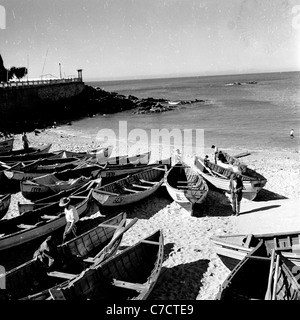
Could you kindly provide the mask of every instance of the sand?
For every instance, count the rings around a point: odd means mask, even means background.
[[[121,245],[121,249],[158,230],[162,228],[164,237],[164,258],[162,275],[148,299],[159,300],[211,300],[215,298],[221,284],[230,273],[217,256],[209,239],[212,235],[222,234],[245,233],[262,233],[300,230],[300,217],[298,208],[300,204],[300,178],[299,155],[297,151],[289,153],[284,152],[254,151],[251,155],[242,159],[246,164],[266,177],[268,181],[265,187],[254,201],[242,200],[240,216],[233,216],[228,198],[221,192],[210,190],[205,203],[197,208],[193,217],[173,201],[164,187],[152,197],[126,209],[128,217],[128,222],[135,217],[139,219],[135,225],[125,233]],[[63,149],[75,151],[86,151],[98,146],[93,140],[76,134],[70,135],[65,132],[62,127],[43,130],[40,134],[29,133],[28,138],[33,146],[43,143],[52,143],[51,151]],[[17,201],[25,201],[20,192],[13,195],[10,209],[7,216],[13,216],[17,214]],[[16,149],[21,147],[21,135],[16,135],[15,145]],[[236,154],[246,150],[224,150],[232,154]],[[211,150],[206,150],[207,154],[211,154]]]

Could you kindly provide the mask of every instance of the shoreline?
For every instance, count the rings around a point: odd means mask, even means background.
[[[248,231],[259,234],[259,225],[264,226],[264,231],[281,230],[280,226],[284,227],[286,215],[285,209],[290,211],[289,227],[299,226],[299,219],[293,213],[299,203],[300,195],[300,182],[299,153],[295,152],[277,151],[272,152],[268,151],[260,152],[255,150],[249,156],[240,159],[251,168],[256,170],[267,178],[267,184],[254,201],[241,200],[241,216],[232,216],[231,207],[226,196],[219,192],[210,190],[205,203],[197,208],[194,217],[190,215],[170,198],[164,186],[159,192],[148,199],[124,209],[128,214],[128,222],[135,217],[139,219],[135,225],[125,233],[121,244],[121,248],[132,244],[155,231],[159,228],[163,230],[165,246],[165,253],[161,278],[148,298],[152,300],[214,300],[220,286],[230,272],[223,264],[214,251],[209,239],[212,236],[219,234],[233,234]],[[94,141],[76,134],[69,135],[58,127],[41,131],[37,136],[33,131],[27,135],[32,146],[42,143],[52,143],[51,151],[62,149],[77,151],[86,151],[100,146]],[[17,201],[26,201],[19,192],[13,195],[12,204],[6,217],[17,214]],[[15,149],[21,148],[21,135],[15,135]],[[242,149],[225,150],[232,154],[240,153]],[[273,208],[271,204],[277,201],[281,207]],[[211,158],[212,150],[207,151]],[[276,215],[276,220],[271,217]]]

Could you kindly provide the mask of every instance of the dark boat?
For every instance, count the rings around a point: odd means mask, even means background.
[[[237,265],[223,283],[217,296],[217,300],[300,300],[300,286],[296,278],[286,265],[285,258],[271,249],[261,240],[259,244]]]
[[[163,260],[164,244],[162,231],[159,230],[151,235],[141,240],[135,244],[125,249],[101,263],[93,266],[89,268],[74,279],[51,290],[52,299],[59,300],[102,300],[106,299],[121,300],[145,300],[149,296],[157,281],[161,271]]]
[[[14,300],[18,299],[33,300],[39,300],[46,299],[50,296],[49,289],[75,277],[78,274],[91,265],[105,261],[106,259],[115,254],[121,242],[124,232],[136,222],[137,218],[125,227],[126,223],[126,213],[122,212],[107,220],[102,217],[91,218],[87,217],[81,218],[77,223],[77,237],[62,244],[59,238],[50,239],[49,251],[45,254],[37,250],[34,258],[2,275],[6,280],[6,290],[1,290],[0,295],[0,300]]]

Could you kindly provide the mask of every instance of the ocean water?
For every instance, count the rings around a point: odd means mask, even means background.
[[[131,144],[136,141],[119,129],[120,121],[126,121],[128,133],[135,129],[143,129],[150,138],[154,129],[160,130],[164,129],[171,133],[172,128],[182,131],[182,139],[186,139],[185,143],[194,146],[201,144],[208,149],[213,144],[225,149],[285,151],[299,151],[300,137],[300,72],[286,72],[282,73],[270,73],[220,76],[155,79],[119,81],[106,81],[90,82],[85,84],[100,87],[107,91],[114,92],[125,95],[131,95],[141,98],[164,98],[173,101],[202,99],[206,102],[180,106],[174,111],[142,115],[134,115],[132,110],[109,115],[99,115],[74,122],[72,126],[63,127],[68,131],[80,131],[82,135],[91,137],[91,139],[99,138],[104,131],[110,129],[116,134],[116,139],[123,142],[129,140]],[[183,130],[191,130],[194,136],[185,135]],[[291,140],[289,133],[293,127],[295,138]],[[254,84],[246,84],[252,81],[258,82]],[[231,85],[237,82],[243,85]],[[199,138],[203,133],[203,141]],[[171,145],[177,143],[171,141]]]

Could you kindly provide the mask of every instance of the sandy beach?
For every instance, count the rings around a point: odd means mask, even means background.
[[[128,222],[135,217],[139,219],[137,223],[124,234],[121,248],[132,244],[144,237],[159,229],[163,230],[165,246],[165,251],[162,274],[160,279],[149,298],[153,300],[214,300],[220,286],[230,272],[223,264],[216,254],[209,239],[212,235],[239,233],[262,233],[299,230],[300,226],[300,217],[298,209],[300,204],[300,182],[299,151],[289,153],[283,152],[255,151],[248,150],[252,154],[242,159],[249,167],[256,170],[267,178],[267,184],[254,201],[242,200],[240,216],[233,216],[228,198],[220,192],[211,190],[209,192],[206,201],[196,209],[193,217],[172,200],[164,187],[152,197],[125,210],[128,215]],[[86,151],[98,146],[95,140],[77,135],[69,135],[60,127],[42,130],[37,136],[33,132],[28,134],[31,145],[35,146],[41,143],[52,143],[51,151],[63,149],[75,151]],[[8,217],[17,214],[17,201],[27,202],[19,192],[13,195]],[[15,135],[15,149],[21,148],[21,135]],[[244,150],[225,150],[231,154],[236,154]],[[211,154],[211,150],[207,150],[207,154]]]

